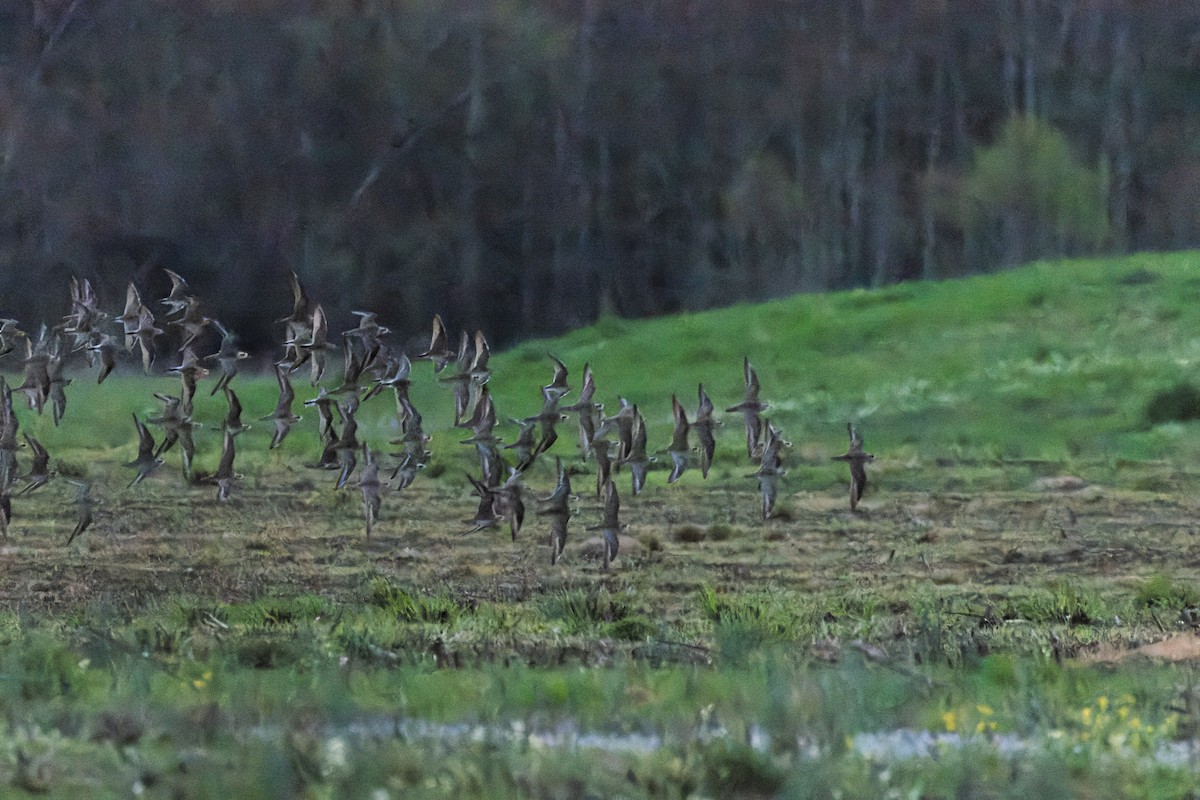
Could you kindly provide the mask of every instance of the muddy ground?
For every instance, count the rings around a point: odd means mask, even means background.
[[[782,492],[775,519],[760,520],[754,487],[735,483],[650,486],[640,497],[629,496],[628,477],[619,478],[626,534],[612,571],[604,574],[597,560],[599,510],[588,475],[576,477],[577,500],[566,554],[557,566],[549,565],[546,520],[535,515],[531,497],[524,528],[514,543],[506,527],[467,533],[476,498],[450,473],[385,497],[381,521],[367,540],[357,490],[334,491],[331,475],[284,468],[241,480],[231,503],[218,504],[212,486],[187,487],[165,470],[135,488],[98,480],[94,493],[100,500],[92,526],[71,545],[64,544],[75,524],[74,488],[60,479],[34,494],[14,498],[14,515],[0,553],[0,605],[10,610],[64,612],[102,602],[135,610],[162,596],[182,595],[228,603],[314,592],[340,602],[361,601],[366,583],[381,577],[416,590],[516,603],[551,588],[601,586],[632,591],[666,615],[686,613],[701,585],[730,593],[867,591],[890,597],[915,592],[948,594],[982,605],[1015,592],[1070,581],[1107,593],[1130,593],[1151,575],[1189,580],[1200,567],[1200,515],[1191,499],[1064,481],[1046,481],[1018,492],[924,493],[875,490],[855,514],[840,492]],[[548,475],[531,477],[530,495],[548,494]]]

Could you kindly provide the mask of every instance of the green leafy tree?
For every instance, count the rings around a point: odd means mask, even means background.
[[[1004,123],[993,145],[978,149],[973,165],[962,183],[959,212],[966,232],[982,237],[1000,250],[999,256],[1011,264],[1025,260],[1030,254],[1051,255],[1096,248],[1104,241],[1108,231],[1107,207],[1108,175],[1105,165],[1090,169],[1075,156],[1065,136],[1052,125],[1031,115],[1014,115]]]

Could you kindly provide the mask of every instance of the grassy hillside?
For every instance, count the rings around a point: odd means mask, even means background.
[[[512,387],[534,386],[547,373],[541,353],[551,350],[573,367],[590,360],[605,399],[625,392],[667,436],[672,391],[694,406],[695,383],[703,380],[718,406],[736,403],[741,391],[741,358],[748,354],[758,371],[772,414],[797,446],[801,460],[817,464],[845,447],[844,422],[857,420],[871,450],[908,469],[963,461],[1046,460],[1084,471],[1109,470],[1122,462],[1170,458],[1190,464],[1200,455],[1200,436],[1177,424],[1151,425],[1146,412],[1154,395],[1185,381],[1200,380],[1200,253],[1140,255],[1121,259],[1040,263],[1002,274],[939,283],[898,285],[881,290],[800,296],[763,304],[640,322],[609,319],[556,340],[530,342],[496,360],[500,396],[518,403]],[[728,447],[737,450],[737,436],[727,430]],[[737,419],[731,415],[727,427],[737,429]]]
[[[651,427],[650,449],[664,448],[670,429],[670,394],[694,409],[697,383],[703,381],[718,407],[734,404],[741,395],[741,359],[748,355],[757,369],[774,419],[794,442],[792,484],[818,487],[836,481],[841,472],[827,458],[845,448],[845,421],[856,420],[887,479],[901,486],[1022,485],[1037,472],[1075,471],[1089,478],[1156,487],[1186,475],[1186,466],[1200,459],[1200,435],[1177,423],[1152,424],[1149,408],[1155,395],[1200,377],[1200,252],[1033,264],[1007,273],[954,281],[815,295],[644,321],[609,318],[556,339],[531,341],[494,356],[492,388],[501,418],[531,415],[540,406],[539,386],[550,379],[550,351],[567,362],[577,389],[585,361],[595,369],[599,399],[614,409],[619,395],[639,404]],[[131,455],[134,438],[128,412],[150,413],[156,406],[151,391],[175,391],[172,380],[131,373],[96,388],[87,374],[77,374],[64,427],[55,432],[46,417],[28,423],[58,454],[86,448],[88,459]],[[436,384],[427,362],[415,365],[413,398],[438,437],[434,452],[447,467],[466,466],[469,455],[450,428],[449,391]],[[739,417],[729,414],[719,444],[717,480],[745,472]],[[250,418],[267,414],[275,403],[274,380],[243,375],[236,382]],[[382,396],[363,409],[364,433],[379,447],[395,434],[391,399]],[[272,463],[313,455],[313,414],[298,427]],[[223,410],[222,399],[200,398],[197,415],[217,430]],[[243,440],[247,454],[266,441],[268,424],[262,423]],[[574,452],[574,422],[568,422],[555,452],[568,456]],[[296,382],[299,401],[315,393],[301,378]],[[206,446],[214,460],[218,446],[215,432]],[[513,438],[517,427],[507,426],[502,435]]]

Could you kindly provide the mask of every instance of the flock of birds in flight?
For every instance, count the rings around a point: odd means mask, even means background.
[[[138,441],[138,456],[125,466],[134,469],[131,488],[165,464],[164,453],[177,448],[185,480],[193,481],[194,436],[193,403],[199,381],[217,373],[209,396],[222,392],[227,403],[218,468],[203,480],[216,485],[218,501],[230,500],[239,476],[234,470],[237,437],[249,428],[232,382],[248,353],[239,349],[236,335],[203,310],[182,276],[166,269],[173,289],[158,302],[167,308],[159,321],[130,282],[123,312],[117,317],[102,310],[90,281],[71,278],[71,311],[54,328],[42,324],[36,338],[19,329],[17,320],[0,320],[0,357],[23,347],[23,383],[11,388],[0,375],[0,523],[6,532],[12,513],[12,498],[42,488],[54,475],[46,448],[29,433],[22,434],[33,458],[27,475],[17,476],[18,424],[12,393],[21,392],[39,415],[49,405],[57,426],[66,410],[66,363],[71,353],[82,352],[104,382],[122,353],[137,353],[148,372],[157,352],[156,338],[171,333],[179,338],[179,363],[167,370],[180,378],[179,394],[153,393],[162,406],[158,414],[144,419],[131,415]],[[372,312],[355,312],[360,324],[341,335],[342,369],[340,384],[330,389],[323,383],[331,345],[326,314],[292,272],[293,308],[284,319],[283,357],[273,365],[280,396],[273,412],[260,420],[274,424],[269,448],[277,449],[299,421],[291,376],[307,365],[316,396],[302,403],[316,408],[322,452],[314,467],[337,472],[336,489],[359,488],[368,539],[378,519],[384,490],[404,491],[428,463],[430,438],[408,394],[413,363],[402,348],[389,348],[382,340],[389,332]],[[474,448],[480,476],[467,474],[479,502],[468,533],[507,525],[515,541],[525,520],[525,473],[558,440],[557,426],[575,415],[581,459],[594,461],[596,497],[602,502],[603,569],[607,569],[619,550],[620,500],[613,474],[627,468],[633,496],[641,493],[650,463],[645,422],[637,406],[621,397],[615,414],[605,415],[590,366],[585,364],[577,402],[562,404],[571,391],[567,365],[551,354],[552,380],[541,388],[542,410],[521,420],[517,439],[506,444],[495,433],[497,414],[488,386],[490,349],[484,333],[462,334],[454,348],[439,315],[434,317],[429,347],[415,358],[432,362],[438,381],[453,392],[454,426],[470,434],[461,442]],[[747,455],[756,469],[763,519],[772,516],[783,466],[784,433],[762,415],[770,405],[761,400],[758,376],[747,357],[744,362],[744,397],[725,411],[743,415]],[[675,483],[695,459],[705,479],[712,465],[719,419],[702,383],[698,386],[698,408],[691,420],[676,396],[672,397],[674,431],[666,451],[673,466],[667,483]],[[386,480],[376,452],[358,437],[357,413],[362,403],[390,390],[394,393],[400,450]],[[538,503],[537,515],[549,518],[550,562],[556,564],[564,549],[574,499],[569,470],[557,456],[555,489]],[[874,459],[851,423],[849,451],[834,458],[850,464],[850,508],[855,511],[867,485],[864,463]],[[90,481],[75,481],[78,519],[68,544],[91,525],[95,504]],[[200,357],[196,346],[217,336],[220,342],[214,352]],[[148,425],[163,431],[157,442]]]

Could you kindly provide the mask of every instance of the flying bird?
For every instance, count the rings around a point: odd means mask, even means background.
[[[743,400],[739,403],[726,409],[727,413],[739,412],[743,414],[746,430],[748,458],[754,459],[758,457],[760,444],[759,440],[762,430],[761,412],[769,408],[769,404],[759,400],[760,386],[756,372],[746,356],[744,360],[744,382],[745,386]]]
[[[132,416],[138,438],[138,457],[125,466],[135,468],[137,472],[128,487],[132,487],[143,480],[165,462],[155,451],[155,441],[145,424],[140,421],[135,412]]]
[[[296,395],[289,380],[287,366],[283,364],[277,364],[275,369],[280,394],[276,407],[272,414],[261,418],[262,421],[273,421],[275,428],[269,449],[276,449],[287,436],[292,426],[299,422],[302,418],[292,412],[292,405]]]
[[[849,465],[851,476],[850,495],[850,507],[852,512],[856,510],[867,486],[867,478],[865,468],[865,463],[874,460],[875,455],[864,452],[864,442],[853,423],[848,423],[847,428],[850,439],[850,445],[848,451],[842,455],[831,457],[835,460],[846,461]]]

